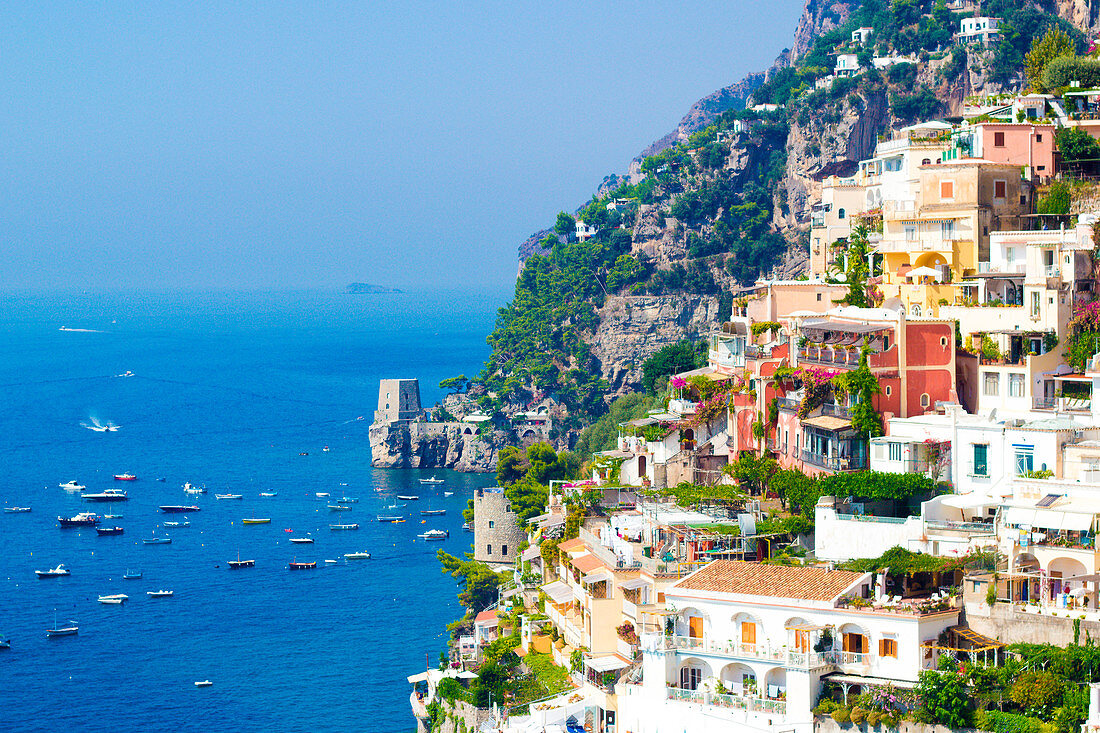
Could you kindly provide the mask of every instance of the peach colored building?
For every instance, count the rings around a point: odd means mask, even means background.
[[[1007,163],[1020,166],[1024,169],[1023,178],[1045,184],[1056,172],[1055,146],[1055,128],[1053,124],[998,122],[983,122],[956,130],[952,135],[955,148],[951,153],[957,155],[983,159],[998,163]]]

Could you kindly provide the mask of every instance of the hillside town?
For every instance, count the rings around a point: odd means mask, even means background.
[[[1100,185],[1100,90],[1073,78],[1062,88],[969,98],[960,117],[922,120],[880,137],[872,157],[824,166],[811,194],[807,273],[796,279],[764,278],[737,293],[728,317],[712,323],[703,365],[662,375],[656,407],[616,425],[614,447],[596,452],[581,478],[552,480],[538,511],[526,511],[506,486],[480,491],[472,503],[473,561],[504,571],[480,607],[472,602],[439,666],[410,675],[412,708],[422,731],[776,731],[907,730],[1090,731],[1099,729],[1100,558],[1094,541],[1100,526]],[[954,42],[986,46],[997,41],[998,17],[963,18]],[[857,55],[841,53],[826,84],[859,72]],[[546,693],[519,695],[517,685],[491,687],[498,676]],[[851,45],[870,43],[874,28],[854,30]],[[551,434],[546,415],[528,445]],[[583,241],[595,232],[578,219],[576,236]],[[906,60],[874,57],[876,69]],[[474,576],[458,568],[470,593]]]

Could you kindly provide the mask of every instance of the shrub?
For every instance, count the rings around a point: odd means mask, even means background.
[[[866,722],[871,726],[877,726],[880,722],[884,715],[881,711],[872,710],[867,713],[866,718]]]
[[[834,721],[841,725],[847,724],[850,720],[850,715],[849,710],[845,707],[839,707],[830,713],[830,715]]]
[[[1096,59],[1079,57],[1060,57],[1052,60],[1047,64],[1043,72],[1043,86],[1048,89],[1054,89],[1068,86],[1073,81],[1080,81],[1082,88],[1091,88],[1100,85],[1100,60]]]
[[[852,723],[856,725],[860,725],[867,719],[867,713],[863,708],[856,706],[851,709],[849,716]]]

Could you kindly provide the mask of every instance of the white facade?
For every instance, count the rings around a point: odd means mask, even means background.
[[[989,17],[971,17],[960,20],[960,32],[955,36],[960,43],[979,43],[986,45],[996,40],[1000,35],[999,25],[1000,19]]]
[[[856,54],[838,54],[834,69],[834,73],[837,77],[854,76],[859,72],[859,62]]]

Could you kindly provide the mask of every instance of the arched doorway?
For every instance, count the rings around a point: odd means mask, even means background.
[[[735,695],[755,695],[757,690],[757,680],[756,675],[752,668],[742,663],[731,663],[724,666],[720,673],[720,682]]]
[[[689,690],[693,691],[697,689],[704,679],[711,677],[712,673],[710,665],[706,662],[697,658],[688,658],[683,662],[678,672],[678,682],[681,689]]]

